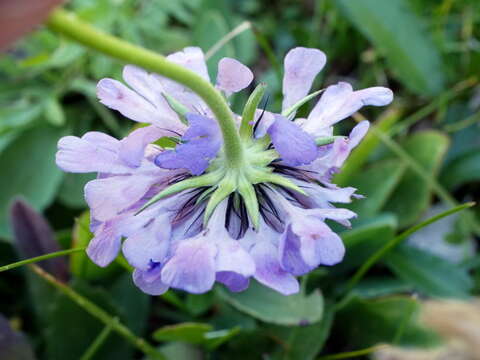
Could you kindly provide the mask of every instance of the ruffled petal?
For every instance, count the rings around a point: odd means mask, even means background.
[[[255,279],[264,285],[269,287],[279,292],[284,295],[290,295],[299,292],[299,285],[297,279],[291,274],[281,268],[277,255],[277,249],[273,244],[268,241],[260,241],[251,249],[250,253],[255,261],[256,269],[254,277]]]
[[[148,294],[153,296],[157,296],[162,294],[166,292],[170,287],[162,282],[160,276],[156,277],[153,281],[151,278],[151,274],[147,271],[143,271],[138,269],[135,269],[132,276],[135,284],[138,287],[144,292]]]
[[[172,256],[166,263],[161,273],[162,281],[172,287],[184,290],[193,293],[203,293],[209,291],[212,287],[215,281],[215,263],[216,247],[212,242],[206,241],[201,235],[194,238],[180,241]]]
[[[317,156],[317,147],[314,138],[303,130],[296,124],[282,116],[276,114],[275,121],[268,130],[269,135],[276,150],[280,155],[283,163],[292,166],[296,166],[311,163]]]
[[[227,96],[233,93],[240,91],[248,86],[252,82],[253,78],[253,74],[249,68],[238,61],[234,59],[230,58],[222,58],[218,63],[217,86],[220,89],[226,92]]]
[[[292,106],[307,95],[312,85],[314,79],[323,68],[326,62],[326,55],[321,51],[317,49],[298,47],[289,51],[284,60],[283,96],[282,110],[286,109]]]
[[[56,155],[56,164],[63,170],[68,172],[83,173],[91,172],[114,173],[120,174],[125,173],[129,173],[132,169],[119,159],[118,155],[119,141],[105,134],[92,132],[86,134],[81,138],[71,136],[67,136],[60,139],[58,143],[58,151]]]
[[[95,237],[91,240],[86,250],[88,255],[93,262],[99,266],[104,267],[112,262],[118,254],[121,244],[121,237],[117,230],[115,221],[102,223],[95,233]]]
[[[291,230],[291,225],[289,225],[281,236],[278,249],[279,257],[280,262],[283,269],[288,272],[294,275],[299,276],[307,273],[314,268],[306,263],[302,257],[300,253],[300,249],[301,245],[299,237],[294,234]]]
[[[148,190],[158,179],[154,176],[147,176],[138,174],[134,176],[115,176],[89,181],[85,187],[85,198],[90,208],[92,216],[99,221],[105,221],[114,217],[119,213],[137,202],[145,195]]]
[[[222,138],[216,121],[207,117],[195,114],[187,114],[187,118],[190,126],[182,138],[183,143],[176,146],[175,150],[164,151],[156,157],[155,162],[159,167],[170,169],[187,169],[194,175],[200,175],[208,168],[210,161],[215,157],[221,146],[222,142]]]

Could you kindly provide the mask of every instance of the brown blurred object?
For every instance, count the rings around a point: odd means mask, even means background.
[[[60,4],[64,0],[0,0],[0,22],[1,26],[0,37],[0,50],[6,50],[13,42],[33,29],[37,25],[44,21],[51,10],[56,6]]]
[[[428,350],[410,349],[403,349],[398,347],[390,346],[385,347],[375,353],[375,360],[480,360],[480,301],[479,299],[470,302],[454,301],[428,301],[423,304],[420,321],[426,326],[434,330],[444,339],[445,343],[442,347],[435,349]]]

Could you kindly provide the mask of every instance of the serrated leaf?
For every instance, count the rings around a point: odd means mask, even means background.
[[[409,7],[408,0],[391,0],[387,1],[369,0],[340,0],[333,3],[339,5],[351,21],[376,47],[388,60],[390,68],[405,85],[418,94],[423,95],[434,95],[444,89],[445,78],[442,60],[438,51],[427,32],[424,22]]]
[[[452,297],[469,298],[469,291],[473,286],[473,282],[466,269],[439,257],[416,248],[411,247],[407,245],[397,247],[385,257],[384,261],[398,277],[411,284],[419,291],[427,295],[445,297]]]
[[[324,302],[321,293],[317,290],[308,295],[298,294],[287,296],[282,295],[262,285],[255,281],[252,281],[248,289],[239,293],[231,293],[219,287],[219,292],[220,296],[237,309],[251,316],[268,323],[283,325],[304,325],[314,323],[318,321],[322,318]]]

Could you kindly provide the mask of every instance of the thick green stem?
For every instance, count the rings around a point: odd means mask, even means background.
[[[73,14],[61,9],[57,9],[51,13],[46,23],[50,29],[91,48],[131,64],[137,65],[173,80],[187,87],[200,96],[210,108],[217,120],[223,135],[225,156],[230,167],[235,167],[242,164],[243,150],[239,135],[234,122],[232,113],[228,105],[220,93],[215,89],[213,85],[195,73],[181,66],[170,61],[158,54],[127,42],[105,33],[80,20]]]

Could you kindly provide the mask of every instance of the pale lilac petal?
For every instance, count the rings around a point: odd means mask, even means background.
[[[261,283],[285,295],[290,295],[299,292],[299,285],[297,279],[291,274],[282,269],[276,255],[277,251],[276,247],[268,241],[259,241],[251,250],[251,254],[254,259],[256,267],[254,278]]]
[[[215,262],[216,248],[213,243],[205,240],[203,236],[199,236],[192,239],[180,241],[171,259],[167,261],[161,273],[162,281],[172,287],[184,290],[193,293],[203,293],[209,291],[212,287],[215,281]]]
[[[118,254],[121,244],[121,237],[117,230],[115,221],[104,223],[98,228],[93,239],[90,242],[86,250],[88,255],[93,262],[99,266],[104,267],[112,262]]]
[[[314,79],[323,68],[326,62],[326,57],[324,53],[317,49],[298,47],[289,51],[284,60],[283,96],[282,110],[286,109],[292,106],[307,95],[312,85]]]
[[[145,195],[148,190],[157,180],[155,176],[147,176],[139,174],[135,176],[115,176],[93,180],[87,183],[85,187],[85,198],[90,208],[92,216],[97,220],[104,221],[113,218],[121,211],[126,209],[141,199]]]
[[[116,173],[128,173],[132,169],[119,159],[118,155],[119,141],[112,138],[107,135],[101,136],[97,133],[86,133],[82,138],[71,136],[67,136],[60,139],[58,143],[58,151],[56,155],[56,164],[63,170],[69,172],[82,173],[93,172]],[[116,141],[116,150],[112,146],[112,141]],[[110,140],[104,141],[106,137]]]
[[[159,109],[168,113],[173,117],[177,117],[175,113],[170,107],[162,95],[164,89],[158,77],[153,76],[143,69],[133,65],[126,65],[123,69],[123,78],[128,85],[137,93]]]
[[[150,144],[162,137],[177,135],[169,130],[160,128],[156,126],[149,126],[145,127],[142,127],[133,131],[125,138],[120,141],[119,155],[122,160],[132,167],[139,167],[145,154],[145,148]]]
[[[166,292],[169,288],[169,286],[163,283],[160,277],[158,277],[154,280],[148,279],[148,272],[137,269],[135,269],[133,273],[133,280],[136,286],[140,288],[144,292],[148,294],[153,296],[157,296],[162,294]]]
[[[366,120],[364,120],[357,124],[352,130],[349,135],[349,146],[350,150],[356,147],[364,137],[367,133],[370,126],[370,123]]]
[[[359,101],[361,101],[363,105],[380,106],[385,106],[389,104],[393,101],[393,93],[390,89],[383,87],[371,87],[361,90],[355,91],[355,95]]]
[[[234,59],[230,58],[222,58],[218,63],[217,86],[220,89],[224,91],[229,95],[236,92],[240,91],[245,88],[249,86],[253,79],[253,74],[249,68],[238,61]]]
[[[101,103],[102,103],[110,108],[118,111],[126,117],[132,120],[143,123],[154,123],[161,124],[160,115],[154,105],[120,82],[112,79],[102,79],[97,85],[97,95]]]
[[[317,147],[314,138],[305,132],[296,124],[282,116],[276,114],[275,121],[268,130],[269,135],[276,150],[279,153],[283,163],[292,166],[296,166],[311,163],[317,156]]]
[[[342,120],[352,115],[365,105],[382,106],[386,105],[393,100],[393,94],[390,89],[382,87],[375,87],[354,91],[351,85],[345,82],[338,82],[340,83],[328,87],[302,126],[304,130],[316,136],[321,136],[325,129]]]
[[[198,47],[187,47],[180,51],[167,56],[167,59],[192,71],[196,73],[202,77],[206,80],[210,82],[207,67],[202,49]]]
[[[162,263],[164,260],[168,252],[170,244],[170,228],[171,226],[168,217],[164,216],[160,216],[155,219],[153,223],[130,236],[123,242],[122,251],[130,265],[142,270],[147,271],[151,262],[158,263]]]
[[[227,238],[219,240],[217,244],[217,255],[215,261],[216,272],[233,272],[246,277],[252,276],[255,272],[255,264],[250,254],[242,248],[238,242]]]
[[[159,167],[170,169],[187,169],[194,175],[200,175],[207,169],[210,163],[220,149],[222,142],[222,138],[216,121],[207,117],[195,114],[187,114],[187,118],[190,126],[182,138],[183,143],[176,146],[175,150],[164,151],[156,157],[155,162]]]

